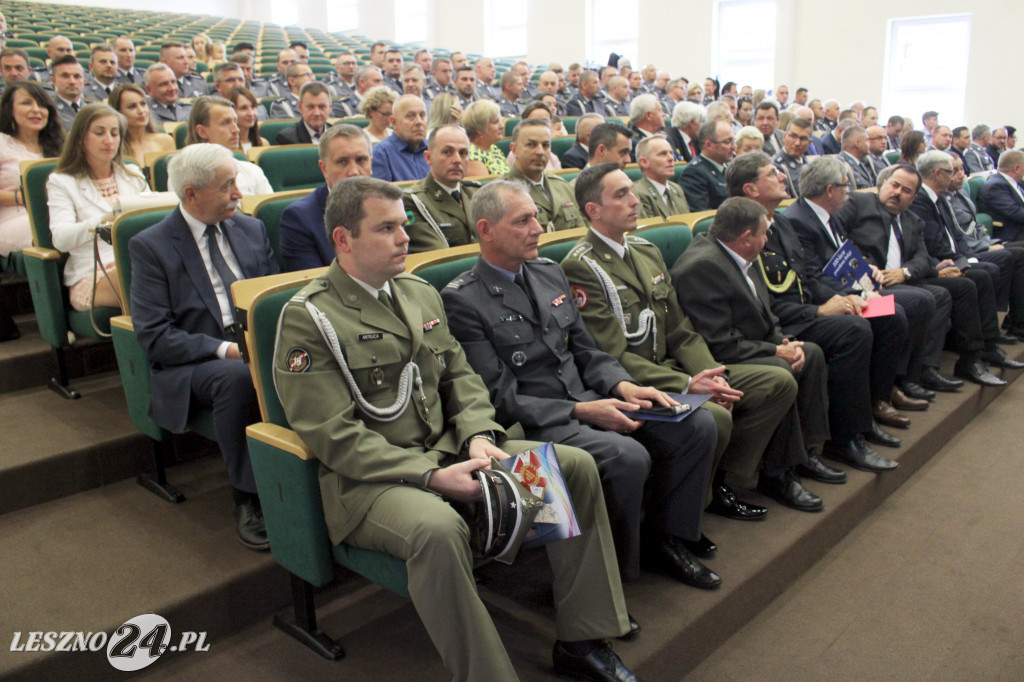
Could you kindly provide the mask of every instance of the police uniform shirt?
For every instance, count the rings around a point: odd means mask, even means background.
[[[192,103],[174,102],[170,106],[162,104],[150,97],[149,100],[149,107],[153,118],[156,123],[161,124],[165,122],[187,122],[191,111]]]
[[[286,95],[279,98],[272,103],[269,116],[271,119],[296,118],[300,118],[299,97],[292,92],[288,92]]]
[[[476,94],[478,99],[483,99],[496,100],[500,95],[500,90],[495,85],[484,83],[478,80],[476,87]]]
[[[520,117],[524,106],[518,101],[511,101],[503,97],[498,101],[501,117]]]
[[[207,95],[209,91],[207,84],[204,78],[195,74],[189,73],[178,80],[179,98],[193,98]]]
[[[83,90],[83,96],[88,99],[96,101],[106,100],[114,88],[119,84],[116,79],[109,85],[104,85],[94,78],[90,78],[85,84]]]
[[[605,104],[607,116],[612,117],[629,116],[629,103],[625,101],[619,102],[609,97],[608,98]]]
[[[458,95],[450,83],[443,88],[435,82],[433,82],[423,87],[423,99],[434,99],[439,94],[446,92],[456,95]]]
[[[808,163],[806,156],[794,157],[790,155],[783,149],[775,154],[771,159],[776,168],[786,175],[786,179],[787,189],[791,198],[799,198],[799,176],[802,169]]]
[[[254,77],[247,87],[257,99],[262,99],[270,96],[273,94],[270,89],[270,83],[266,80],[262,78],[258,78]],[[261,108],[263,108],[261,103]]]
[[[65,131],[70,130],[73,121],[79,110],[87,104],[91,102],[81,98],[76,102],[72,103],[65,100],[54,94],[52,98],[58,114],[64,127]]]
[[[458,104],[464,111],[468,106],[479,99],[475,93],[470,97],[465,97],[461,94],[456,95]]]
[[[404,94],[404,89],[402,84],[400,80],[384,75],[382,84],[395,92],[400,95]]]
[[[140,86],[144,85],[144,70],[136,67],[134,67],[129,71],[125,71],[118,68],[116,79],[117,82],[122,83],[132,83],[139,84]]]
[[[268,96],[282,96],[290,91],[286,77],[279,73],[268,79]]]

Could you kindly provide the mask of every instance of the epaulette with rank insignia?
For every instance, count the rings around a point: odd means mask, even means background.
[[[567,255],[565,259],[578,259],[593,249],[593,245],[583,240],[581,240],[573,247]]]

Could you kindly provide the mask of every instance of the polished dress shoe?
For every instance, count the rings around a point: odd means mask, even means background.
[[[1015,345],[1018,340],[1015,335],[1009,334],[1000,334],[993,340],[997,343],[1005,345]]]
[[[680,540],[689,552],[700,558],[712,558],[715,554],[717,550],[717,545],[708,538],[702,533],[700,539],[694,541],[682,539]]]
[[[708,590],[717,589],[721,584],[721,578],[713,571],[705,566],[692,554],[687,550],[682,541],[675,537],[666,535],[660,540],[645,549],[645,565],[651,569],[668,574],[672,578],[687,585],[697,588]]]
[[[1019,341],[1024,341],[1024,328],[1009,326],[1004,324],[1003,328],[1006,335],[1011,336],[1015,338]]]
[[[820,512],[824,507],[822,499],[804,488],[799,478],[793,470],[788,470],[777,476],[767,476],[762,473],[759,479],[757,488],[762,493],[774,499],[784,505],[800,511],[809,512]]]
[[[815,454],[808,452],[807,458],[807,462],[797,465],[797,473],[801,476],[809,478],[823,483],[832,484],[844,484],[847,480],[846,472],[840,469],[829,466],[822,462]]]
[[[1013,360],[1007,357],[1004,351],[997,347],[993,349],[982,351],[979,356],[985,364],[1002,368],[1013,369],[1019,369],[1024,368],[1024,363]]]
[[[712,501],[705,510],[735,520],[746,520],[750,521],[763,519],[768,512],[767,508],[740,501],[733,490],[725,484],[712,486]]]
[[[920,378],[920,384],[925,388],[933,391],[948,392],[954,392],[963,387],[963,381],[959,379],[943,377],[935,368],[927,367],[922,370]]]
[[[905,381],[900,388],[903,394],[911,399],[922,400],[929,402],[933,401],[937,397],[934,391],[927,389],[915,382]],[[893,404],[899,409],[907,409],[905,408],[900,408],[894,399]]]
[[[899,466],[898,462],[893,461],[880,455],[870,447],[863,437],[859,435],[841,445],[834,445],[830,442],[826,446],[825,452],[826,456],[849,465],[857,469],[873,473],[879,473],[892,470]]]
[[[901,428],[908,428],[911,422],[910,419],[896,410],[890,402],[878,400],[872,402],[872,413],[875,421],[892,427]]]
[[[1006,386],[1008,382],[997,377],[990,373],[984,363],[980,358],[966,359],[968,360],[961,359],[957,364],[954,371],[955,375],[962,378],[983,386],[996,387]]]
[[[929,400],[924,398],[916,398],[908,396],[904,391],[897,387],[892,388],[890,403],[894,409],[904,411],[924,411],[928,409],[929,405]]]
[[[632,641],[638,636],[642,628],[631,614],[627,614],[629,626],[628,632],[616,638],[622,641]]]
[[[570,651],[565,643],[556,641],[554,645],[552,656],[555,672],[578,679],[598,680],[604,682],[641,682],[640,678],[627,668],[607,643],[595,640],[593,649],[585,655],[576,654]]]
[[[269,544],[264,519],[257,502],[249,500],[235,504],[234,513],[237,534],[240,542],[246,547],[253,550],[261,551],[269,549]]]
[[[872,421],[872,426],[871,430],[863,434],[864,439],[871,443],[888,447],[897,448],[902,445],[902,440],[882,430],[875,421]]]

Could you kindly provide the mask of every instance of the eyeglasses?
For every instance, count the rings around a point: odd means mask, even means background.
[[[799,136],[795,134],[787,132],[786,136],[790,138],[798,141],[801,143],[807,143],[811,140],[810,136]]]

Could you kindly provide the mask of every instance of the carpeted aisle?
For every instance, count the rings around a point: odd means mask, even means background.
[[[1024,490],[1024,382],[1014,382],[910,480],[780,597],[684,678],[689,682],[745,679],[796,682],[806,680],[986,680],[1024,680]]]

